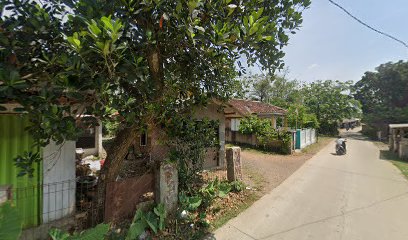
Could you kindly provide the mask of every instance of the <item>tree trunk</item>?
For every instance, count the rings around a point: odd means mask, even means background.
[[[155,86],[155,92],[154,96],[152,96],[154,101],[161,98],[164,85],[163,63],[163,60],[158,46],[153,46],[148,49],[147,58],[147,60],[149,67],[150,76],[154,86]]]
[[[107,183],[115,181],[123,164],[123,161],[127,153],[129,148],[136,138],[139,130],[141,126],[134,124],[131,127],[123,129],[118,133],[113,143],[108,152],[108,154],[100,174],[100,180],[98,186],[96,204],[97,219],[100,223],[104,218],[104,211],[106,188]],[[151,101],[156,101],[161,98],[164,85],[163,62],[158,45],[148,48],[147,55],[147,59],[151,80],[155,88],[155,93],[152,97]],[[155,113],[151,113],[154,120]]]
[[[129,148],[134,142],[138,134],[138,131],[141,127],[137,125],[132,125],[131,127],[125,128],[119,131],[116,136],[111,146],[108,150],[107,158],[106,158],[103,166],[100,172],[100,177],[97,188],[97,193],[95,209],[93,209],[93,213],[97,212],[97,216],[96,222],[100,222],[104,220],[104,210],[106,189],[107,183],[115,181],[119,173]]]

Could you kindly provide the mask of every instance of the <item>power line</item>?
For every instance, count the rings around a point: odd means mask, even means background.
[[[408,48],[408,43],[405,42],[391,35],[381,31],[375,28],[364,22],[350,13],[350,12],[340,5],[332,0],[327,0],[331,3],[342,10],[343,11],[348,15],[361,24],[370,29],[393,40],[396,41],[401,44],[405,47]]]

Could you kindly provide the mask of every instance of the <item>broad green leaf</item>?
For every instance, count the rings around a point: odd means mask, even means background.
[[[148,226],[148,225],[145,221],[139,220],[135,222],[130,225],[126,238],[126,240],[131,240],[138,239],[138,238],[145,230]]]
[[[108,30],[113,30],[113,27],[110,16],[109,18],[105,17],[102,17],[101,20],[104,24],[106,28],[110,29]]]

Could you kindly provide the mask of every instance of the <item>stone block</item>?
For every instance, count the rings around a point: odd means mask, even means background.
[[[235,181],[237,180],[241,181],[242,179],[242,168],[240,155],[241,151],[240,147],[230,147],[226,149],[227,169],[227,178],[229,182]]]
[[[168,213],[171,213],[175,211],[177,207],[178,197],[178,173],[176,164],[167,163],[161,165],[158,172],[156,174],[156,190],[155,199],[157,203],[163,203]]]

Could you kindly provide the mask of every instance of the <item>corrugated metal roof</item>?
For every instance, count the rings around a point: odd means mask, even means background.
[[[41,202],[41,188],[38,186],[42,177],[41,165],[37,166],[35,176],[31,179],[26,176],[22,177],[17,177],[18,170],[14,165],[13,159],[26,151],[32,151],[33,139],[25,129],[29,123],[28,119],[26,116],[19,114],[9,114],[4,115],[0,114],[0,185],[12,185],[13,201],[23,218],[23,227],[28,227],[37,225],[40,221]]]

